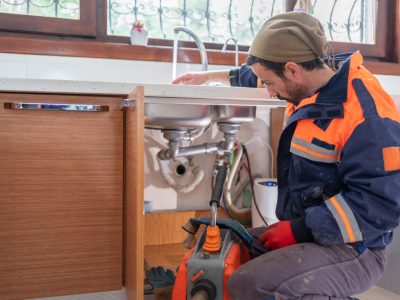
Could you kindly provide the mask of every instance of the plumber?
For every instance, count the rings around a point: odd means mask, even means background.
[[[358,52],[335,56],[325,36],[323,27],[317,19],[305,13],[293,12],[275,16],[266,21],[256,36],[250,48],[246,64],[230,71],[217,71],[183,74],[172,83],[202,84],[212,81],[228,82],[233,86],[255,87],[264,85],[272,96],[287,101],[284,128],[280,138],[278,152],[278,200],[276,214],[280,221],[268,227],[261,233],[259,240],[265,247],[265,253],[249,261],[234,272],[228,283],[228,289],[231,299],[273,300],[296,299],[353,299],[352,295],[362,293],[378,282],[386,269],[386,249],[393,237],[393,231],[399,224],[400,206],[400,116],[391,97],[385,92],[377,80],[363,65],[363,56]]]

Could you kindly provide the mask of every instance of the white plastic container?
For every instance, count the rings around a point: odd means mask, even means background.
[[[255,198],[257,202],[258,207],[263,217],[269,226],[270,225],[279,221],[277,218],[275,213],[277,201],[277,196],[278,192],[277,187],[277,182],[276,178],[260,178],[255,180],[254,184],[254,188]],[[251,210],[252,218],[252,227],[266,226],[259,214],[254,203],[254,198],[253,201]]]
[[[135,22],[130,32],[131,45],[135,45],[146,46],[148,42],[148,33],[146,29],[144,27],[142,22]]]

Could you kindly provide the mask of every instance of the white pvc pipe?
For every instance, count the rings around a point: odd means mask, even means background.
[[[157,154],[158,163],[159,161],[160,171],[165,182],[173,188],[178,192],[183,193],[188,193],[194,190],[202,181],[204,177],[204,172],[199,166],[195,166],[192,171],[195,176],[193,180],[189,183],[185,185],[182,185],[174,179],[173,174],[171,170],[168,165],[170,161],[168,160],[161,160]]]

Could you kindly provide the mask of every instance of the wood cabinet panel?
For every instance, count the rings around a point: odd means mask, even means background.
[[[187,234],[181,227],[192,218],[209,218],[211,213],[210,210],[203,210],[199,211],[169,211],[150,213],[144,215],[144,232],[146,233],[144,237],[144,246],[152,246],[174,244],[182,244],[183,240],[186,238]],[[217,217],[223,219],[228,219],[230,218],[226,211],[219,207]],[[202,231],[203,230],[198,230],[198,236]]]
[[[125,253],[124,258],[124,272],[125,286],[128,300],[144,300],[144,237],[146,233],[144,231],[144,86],[139,86],[127,97],[133,100],[134,106],[126,110],[125,129],[125,174],[124,215],[125,219],[124,226]]]
[[[1,299],[19,299],[120,289],[122,284],[123,148],[123,113],[121,109],[121,100],[115,97],[10,94],[0,93],[0,291]],[[92,112],[13,110],[4,108],[4,102],[35,102],[100,104],[109,106],[109,112]]]

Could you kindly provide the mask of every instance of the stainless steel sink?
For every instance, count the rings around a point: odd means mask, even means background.
[[[242,106],[222,105],[214,106],[214,114],[213,121],[217,122],[234,123],[240,123],[251,122],[255,119],[256,115],[256,106]]]
[[[212,122],[213,114],[213,107],[209,105],[174,104],[158,103],[145,103],[145,128],[159,129],[188,130],[207,127]]]
[[[221,123],[219,122],[230,123],[242,123],[254,121],[256,114],[256,106],[250,106],[216,105],[169,104],[165,103],[145,103],[145,127],[147,128],[164,130],[168,129],[173,130],[190,130],[207,127],[212,122]]]

